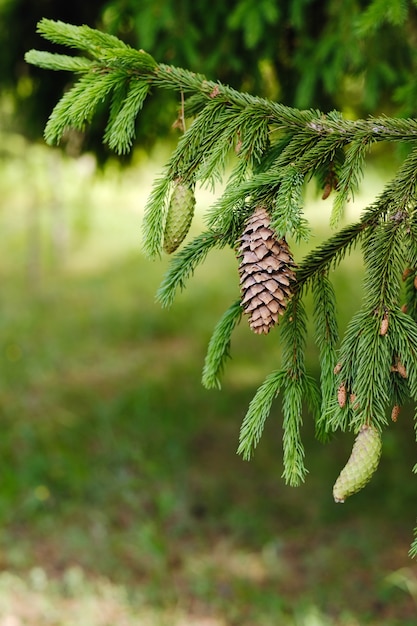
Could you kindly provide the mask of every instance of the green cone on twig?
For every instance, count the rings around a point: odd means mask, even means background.
[[[362,489],[369,481],[377,468],[381,453],[381,439],[379,431],[372,427],[373,426],[363,426],[355,440],[350,458],[345,466],[342,470],[333,488],[333,494],[335,502],[344,502],[346,498]]]
[[[171,254],[178,248],[185,238],[190,228],[194,213],[195,203],[195,198],[193,189],[190,185],[182,183],[181,179],[177,179],[171,196],[164,233],[163,248],[166,253]]]

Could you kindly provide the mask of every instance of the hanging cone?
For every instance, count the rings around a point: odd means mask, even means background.
[[[292,294],[292,284],[296,279],[294,270],[295,266],[291,253],[285,239],[278,239],[270,226],[270,218],[265,207],[259,206],[246,222],[244,230],[239,241],[238,253],[240,258],[239,272],[242,297],[241,303],[245,313],[249,315],[249,323],[252,330],[256,333],[268,333],[272,326],[278,323],[279,315],[284,314],[288,301]]]
[[[342,470],[333,488],[333,497],[336,502],[344,502],[347,497],[357,492],[367,484],[376,470],[378,465],[381,453],[381,438],[379,432],[371,426],[364,425],[361,429],[355,440],[350,458],[345,466]]]
[[[175,181],[175,185],[171,196],[164,233],[163,248],[166,253],[171,254],[178,248],[188,233],[194,213],[195,203],[195,197],[192,187],[183,183],[180,178]]]

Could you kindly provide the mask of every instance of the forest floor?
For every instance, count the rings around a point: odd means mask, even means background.
[[[238,293],[236,262],[231,252],[213,253],[169,311],[155,303],[155,293],[168,261],[148,261],[140,251],[140,210],[149,187],[140,176],[118,179],[116,174],[75,186],[72,169],[72,197],[61,207],[49,198],[48,183],[34,183],[36,212],[28,210],[28,188],[20,198],[3,181],[2,240],[0,343],[0,626],[270,626],[409,626],[417,624],[417,566],[408,556],[416,514],[414,481],[415,445],[412,419],[406,410],[384,436],[384,453],[379,470],[367,488],[340,506],[332,501],[332,484],[351,451],[352,433],[339,434],[328,444],[317,443],[308,413],[303,429],[308,477],[300,488],[289,488],[283,484],[280,404],[278,399],[253,459],[249,464],[236,455],[240,423],[259,384],[280,362],[279,336],[254,337],[243,322],[235,332],[221,391],[207,391],[200,385],[206,347],[214,325]],[[357,255],[334,276],[339,293],[342,328],[360,303],[360,259]],[[316,349],[309,344],[309,368],[317,376]]]

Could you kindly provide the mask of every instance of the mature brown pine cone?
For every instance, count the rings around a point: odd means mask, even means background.
[[[256,333],[268,333],[272,326],[278,323],[279,316],[285,312],[288,301],[291,297],[293,284],[296,279],[294,270],[295,266],[289,247],[284,238],[278,239],[275,233],[270,226],[270,218],[265,206],[258,206],[246,222],[244,230],[240,238],[238,252],[240,259],[239,271],[242,296],[242,306],[245,313],[249,315],[250,328]]]

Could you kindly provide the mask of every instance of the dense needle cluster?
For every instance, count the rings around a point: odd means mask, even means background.
[[[288,301],[292,294],[292,284],[295,280],[295,265],[288,246],[285,239],[278,239],[270,226],[270,220],[266,207],[258,206],[247,221],[241,237],[238,251],[241,258],[239,267],[240,283],[242,294],[242,306],[245,313],[249,315],[250,328],[257,334],[266,333],[277,323],[280,315],[284,314]]]

